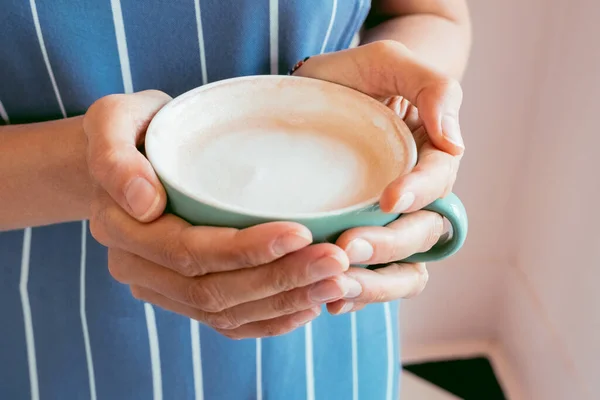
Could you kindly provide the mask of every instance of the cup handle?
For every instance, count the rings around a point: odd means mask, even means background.
[[[427,252],[417,253],[401,261],[403,262],[412,263],[439,261],[449,257],[457,252],[463,245],[467,236],[468,226],[468,220],[465,208],[460,199],[455,194],[451,193],[444,198],[435,201],[422,209],[424,210],[436,212],[446,218],[450,223],[452,227],[452,237],[446,241],[440,241]]]

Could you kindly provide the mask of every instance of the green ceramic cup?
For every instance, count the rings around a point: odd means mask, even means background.
[[[392,160],[380,173],[389,175],[389,183],[395,177],[409,172],[416,163],[417,155],[416,146],[412,135],[402,120],[383,104],[357,91],[335,84],[312,79],[284,76],[251,76],[220,81],[194,89],[174,99],[159,111],[149,125],[146,136],[146,155],[166,189],[169,211],[195,225],[242,228],[273,221],[292,221],[304,225],[312,232],[314,242],[334,242],[340,234],[351,228],[365,226],[384,226],[401,216],[382,212],[378,204],[378,196],[334,210],[308,213],[280,212],[276,213],[252,211],[233,204],[227,204],[194,189],[193,181],[180,179],[194,166],[181,160],[193,158],[195,150],[202,144],[203,133],[225,131],[233,127],[271,128],[274,120],[279,129],[293,129],[300,126],[317,127],[343,133],[379,158]],[[423,209],[438,213],[447,219],[452,227],[451,239],[437,244],[429,251],[412,255],[404,262],[426,262],[442,260],[457,252],[464,243],[469,228],[465,207],[456,195],[451,194],[444,198],[435,201]]]

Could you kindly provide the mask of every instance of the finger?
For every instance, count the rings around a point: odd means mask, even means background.
[[[400,213],[418,210],[430,204],[437,199],[444,197],[450,193],[456,180],[461,157],[455,157],[436,148],[427,140],[420,148],[418,162],[414,169],[408,174],[401,176],[388,185],[382,194],[380,200],[380,206],[383,211]]]
[[[418,109],[413,105],[405,98],[401,96],[393,96],[384,101],[384,104],[398,115],[405,123],[411,132],[415,132],[418,128],[422,127],[423,123],[419,116]]]
[[[132,296],[138,300],[153,304],[169,311],[182,315],[200,322],[204,322],[207,318],[208,313],[203,311],[178,302],[168,298],[148,288],[136,285],[130,285]]]
[[[327,309],[330,314],[335,315],[340,315],[352,312],[356,312],[361,310],[369,304],[361,303],[356,303],[351,300],[342,299],[337,301],[327,304]]]
[[[208,316],[209,324],[219,329],[233,329],[252,322],[271,319],[309,309],[330,302],[338,300],[346,296],[353,297],[358,296],[362,289],[357,281],[342,275],[307,286],[295,289],[253,302],[245,303],[239,305]]]
[[[272,319],[250,323],[231,330],[218,329],[218,331],[228,337],[236,339],[266,337],[279,335],[287,333],[313,320],[321,314],[321,308],[320,306]],[[202,311],[177,302],[146,288],[132,285],[131,290],[133,295],[136,299],[150,303],[169,311],[182,315],[200,322],[206,323],[209,318],[209,314]]]
[[[111,250],[109,257],[109,270],[115,279],[126,284],[134,284],[151,289],[171,299],[204,311],[216,313],[241,304],[258,300],[339,275],[348,269],[348,260],[344,252],[336,246],[329,244],[321,244],[308,247],[274,262],[259,267],[205,275],[201,277],[191,278],[185,277],[161,266],[132,254],[118,250]]]
[[[345,300],[343,299],[327,304],[327,309],[330,314],[335,315],[339,315],[346,314],[352,312],[356,312],[362,310],[368,304],[362,303],[356,303],[351,300]]]
[[[141,223],[132,218],[119,207],[106,195],[103,204],[96,204],[92,210],[92,217],[90,221],[90,227],[96,240],[109,247],[114,247],[134,253],[143,258],[164,266],[184,276],[199,276],[211,273],[234,270],[265,264],[307,246],[312,240],[310,231],[305,227],[296,223],[286,222],[276,222],[264,224],[241,230],[227,228],[205,227],[194,227],[174,215],[164,215],[150,223]]]
[[[221,330],[217,329],[218,332],[231,339],[239,340],[249,338],[260,338],[278,336],[289,333],[303,326],[316,319],[321,314],[321,307],[314,307],[314,308],[293,314],[280,317],[270,320],[256,322],[247,324],[233,330]]]
[[[130,95],[113,95],[104,97],[91,105],[84,118],[83,125],[88,141],[88,165],[92,176],[112,197],[116,202],[132,216],[145,222],[153,220],[163,213],[166,202],[166,194],[149,162],[137,148],[143,141],[146,129],[151,119],[171,98],[164,93],[157,91],[145,91]]]
[[[419,211],[403,216],[384,227],[361,227],[352,229],[345,232],[338,238],[336,244],[346,252],[351,264],[383,264],[402,260],[416,253],[421,253],[429,250],[437,243],[444,232],[444,221],[442,216],[434,212],[424,211]]]
[[[386,267],[375,270],[371,270],[360,268],[351,268],[346,274],[350,276],[361,284],[363,291],[359,296],[349,299],[344,299],[328,304],[328,311],[333,314],[340,314],[359,310],[367,304],[387,302],[403,298],[411,298],[421,293],[427,284],[428,278],[428,273],[425,264],[392,264]]]
[[[459,112],[462,102],[462,90],[458,81],[450,78],[421,63],[411,50],[399,42],[391,41],[378,41],[352,49],[311,57],[294,75],[316,78],[336,83],[356,89],[380,100],[384,100],[393,96],[402,96],[417,107],[427,132],[435,146],[453,155],[459,155],[465,150],[459,124]]]

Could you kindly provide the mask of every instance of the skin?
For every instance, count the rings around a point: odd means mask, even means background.
[[[334,314],[360,309],[366,304],[413,296],[421,292],[429,278],[423,264],[402,264],[393,262],[432,247],[444,232],[442,219],[438,214],[416,210],[451,191],[464,147],[457,118],[463,96],[457,80],[464,70],[470,41],[470,28],[464,0],[375,0],[369,28],[364,35],[364,47],[313,57],[296,74],[336,82],[368,93],[398,112],[412,130],[419,146],[419,163],[413,172],[392,182],[381,197],[382,209],[409,212],[386,227],[357,228],[344,233],[336,244],[314,244],[307,228],[291,222],[275,222],[243,230],[191,226],[175,216],[163,214],[166,202],[165,192],[148,162],[138,150],[151,117],[171,98],[162,92],[147,91],[129,95],[110,95],[95,102],[84,116],[43,123],[0,127],[0,147],[12,149],[0,158],[0,186],[3,206],[0,210],[0,231],[89,218],[93,236],[109,249],[109,270],[115,279],[130,286],[134,297],[201,321],[233,339],[279,335],[297,328],[318,317],[323,303]],[[349,266],[355,263],[391,264],[374,272]]]

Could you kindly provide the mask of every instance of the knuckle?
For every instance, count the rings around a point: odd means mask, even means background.
[[[295,280],[293,274],[289,271],[293,270],[293,267],[271,266],[266,269],[266,278],[265,282],[268,282],[272,289],[277,293],[285,292],[295,287]]]
[[[239,340],[248,338],[251,337],[246,335],[246,336],[242,334],[237,330],[230,330],[216,329],[217,332],[230,339],[235,340]]]
[[[426,251],[432,248],[439,241],[441,237],[444,232],[444,218],[440,215],[436,213],[431,213],[432,222],[428,230],[427,234],[426,239],[423,245],[422,251]]]
[[[181,240],[178,238],[173,238],[167,241],[164,248],[164,256],[167,263],[178,271],[182,275],[189,277],[193,277],[198,275],[194,257],[183,235],[181,235]]]
[[[141,301],[145,300],[144,293],[142,289],[138,286],[134,285],[131,285],[130,288],[131,293],[134,298]]]
[[[122,94],[112,94],[103,97],[95,101],[89,108],[87,114],[91,115],[100,114],[109,114],[116,111],[122,109],[123,105],[127,98],[127,96]]]
[[[451,193],[452,190],[457,177],[459,167],[460,163],[456,157],[451,157],[448,162],[446,175],[447,177],[447,183],[441,196],[444,197]]]
[[[402,93],[399,86],[400,82],[396,78],[390,65],[394,64],[394,60],[406,53],[406,47],[402,44],[396,41],[390,40],[381,40],[369,44],[364,47],[370,51],[365,52],[365,57],[359,62],[360,80],[361,84],[366,92],[371,94],[376,93],[380,95],[388,94],[391,86],[397,94]],[[387,62],[373,68],[372,59],[387,60]],[[390,83],[390,76],[392,80]]]
[[[125,268],[123,267],[123,263],[119,256],[117,257],[114,250],[109,249],[108,256],[108,269],[111,276],[117,281],[121,283],[127,283],[127,280],[125,272]]]
[[[108,246],[110,242],[110,237],[107,230],[105,225],[106,217],[106,209],[102,207],[98,207],[97,209],[92,209],[92,217],[90,218],[89,225],[90,232],[92,236],[96,241],[105,246]]]
[[[371,294],[369,303],[382,303],[387,301],[387,292],[382,288],[376,288]]]
[[[447,181],[450,182],[450,178],[455,174],[455,162],[454,157],[447,157],[443,168],[444,174]]]
[[[101,117],[104,114],[115,108],[117,103],[119,103],[123,100],[119,99],[124,95],[118,94],[110,94],[112,95],[105,96],[95,101],[88,109],[84,116],[83,123],[84,129],[86,132],[90,131],[90,124],[94,124],[97,118]],[[101,118],[98,122],[102,122]]]
[[[235,261],[239,269],[248,268],[263,264],[267,262],[267,258],[264,253],[260,248],[256,247],[245,248],[241,249],[235,246],[231,246],[229,252],[229,258]],[[236,231],[231,243],[237,242],[238,234],[243,231]]]
[[[375,55],[379,55],[379,56],[392,54],[400,52],[404,52],[407,48],[403,44],[397,41],[391,40],[382,40],[371,43],[370,45]]]
[[[211,313],[217,313],[222,311],[227,307],[219,290],[213,284],[206,280],[193,280],[186,289],[185,300],[188,304],[203,311]]]
[[[296,311],[297,307],[294,300],[292,292],[283,293],[283,294],[272,297],[271,304],[272,309],[277,313],[281,315],[285,315],[290,314],[295,311]]]
[[[279,336],[284,334],[294,329],[295,325],[290,321],[282,322],[284,321],[274,322],[269,322],[264,324],[263,329],[263,337],[270,337]]]
[[[241,326],[242,324],[234,313],[230,309],[226,309],[221,312],[208,314],[206,318],[207,320],[207,324],[211,326],[216,329],[229,330],[233,330]]]
[[[428,271],[425,264],[421,263],[416,264],[410,264],[411,267],[415,269],[417,276],[416,282],[413,291],[404,298],[411,298],[416,296],[422,293],[428,283],[429,277]]]
[[[248,251],[244,250],[240,251],[236,249],[231,249],[229,255],[226,259],[232,260],[235,264],[237,269],[242,269],[249,268],[263,264],[259,262],[255,262],[255,259],[252,254]]]
[[[457,97],[462,100],[463,94],[462,88],[458,80],[445,75],[440,75],[437,79],[436,86],[438,87],[442,94],[450,94]]]

